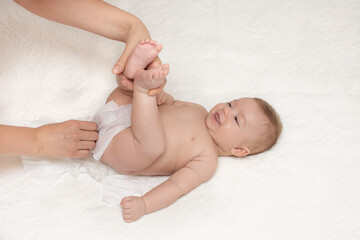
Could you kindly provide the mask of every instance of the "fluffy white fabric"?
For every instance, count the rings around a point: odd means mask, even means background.
[[[160,56],[164,62],[169,63],[171,71],[166,88],[175,98],[199,103],[210,109],[215,103],[245,96],[257,96],[267,100],[280,112],[284,125],[284,131],[277,145],[270,151],[243,159],[221,158],[217,172],[211,180],[180,199],[169,207],[144,217],[132,224],[124,224],[119,206],[113,203],[122,195],[139,195],[163,181],[164,177],[130,177],[117,174],[100,163],[80,160],[40,160],[43,165],[24,169],[20,158],[0,157],[0,239],[77,239],[278,239],[358,239],[360,235],[360,163],[359,159],[360,139],[360,35],[360,2],[356,0],[305,1],[301,0],[247,0],[167,1],[163,0],[143,1],[112,1],[111,3],[138,16],[148,27],[153,37],[165,46]],[[71,119],[89,119],[104,102],[107,96],[116,85],[111,70],[122,51],[123,44],[80,30],[45,20],[26,11],[11,1],[0,1],[0,123],[15,125],[55,122]]]

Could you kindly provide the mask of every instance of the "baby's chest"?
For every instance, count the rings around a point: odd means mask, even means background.
[[[174,138],[178,141],[182,140],[185,141],[193,141],[199,136],[203,135],[207,133],[207,129],[205,123],[206,112],[202,111],[202,109],[195,106],[189,105],[178,106],[165,108],[161,109],[160,114],[164,129],[169,138]]]
[[[177,167],[176,168],[184,166],[189,161],[196,157],[206,149],[211,147],[210,135],[207,130],[205,123],[206,112],[205,113],[198,109],[188,108],[182,108],[172,109],[171,111],[162,113],[162,119],[167,143],[166,152],[168,156],[172,156],[172,158]]]

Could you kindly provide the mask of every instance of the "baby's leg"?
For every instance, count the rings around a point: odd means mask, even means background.
[[[147,96],[148,89],[156,88],[162,84],[169,71],[168,65],[164,65],[154,69],[137,71],[134,75],[134,92],[132,102],[132,111],[131,122],[132,126],[117,134],[113,139],[108,148],[105,152],[101,160],[121,172],[126,171],[130,172],[144,169],[153,163],[163,152],[165,148],[165,140],[164,131],[161,123],[155,96]],[[116,94],[114,100],[116,103]]]
[[[111,166],[120,172],[130,172],[139,171],[144,169],[151,165],[154,161],[158,159],[165,149],[165,137],[163,128],[161,122],[156,101],[156,96],[148,96],[147,91],[142,90],[137,86],[137,82],[155,81],[157,84],[161,84],[165,80],[165,76],[168,74],[167,66],[163,66],[156,70],[149,70],[140,75],[144,78],[135,77],[135,87],[132,104],[131,127],[124,130],[117,134],[113,139],[101,159],[105,163]]]

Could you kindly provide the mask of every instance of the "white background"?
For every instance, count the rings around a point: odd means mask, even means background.
[[[277,145],[266,153],[242,159],[221,158],[218,170],[212,179],[165,209],[146,216],[132,224],[123,223],[119,206],[103,201],[103,194],[114,191],[115,199],[127,194],[141,194],[165,178],[129,178],[96,172],[96,167],[85,166],[82,172],[79,161],[57,162],[24,170],[21,159],[12,157],[0,157],[0,239],[214,239],[274,239],[278,240],[311,239],[360,239],[360,62],[360,2],[356,0],[283,0],[167,1],[163,0],[141,1],[108,1],[139,17],[146,24],[153,38],[165,45],[160,57],[171,69],[166,90],[178,99],[196,102],[210,109],[215,103],[247,96],[264,98],[272,104],[280,114],[284,125],[283,133]],[[104,102],[107,96],[116,85],[111,71],[123,48],[123,44],[80,30],[45,20],[30,13],[10,1],[0,1],[0,124],[28,125],[73,119],[88,119]]]

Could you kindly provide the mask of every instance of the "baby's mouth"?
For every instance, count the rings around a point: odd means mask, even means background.
[[[217,113],[215,113],[214,116],[215,119],[218,124],[221,125],[220,120],[219,114]]]

